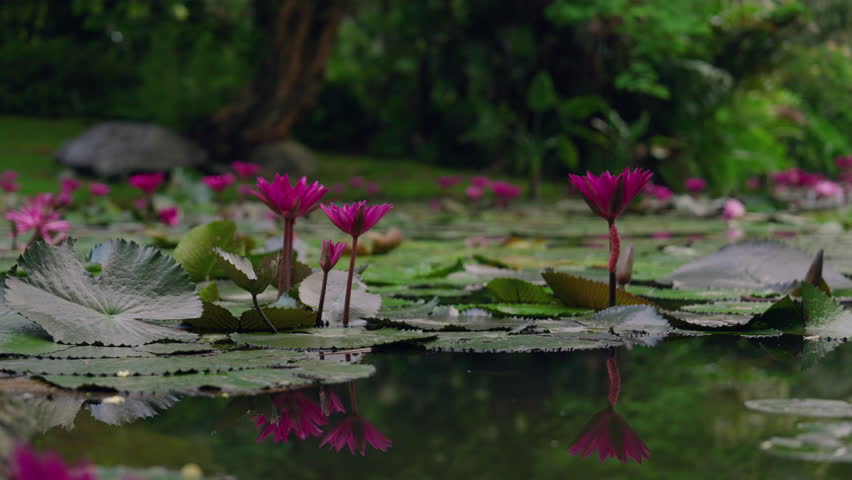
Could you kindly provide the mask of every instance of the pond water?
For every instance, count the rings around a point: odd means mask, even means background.
[[[377,367],[376,375],[350,384],[357,396],[358,413],[393,443],[384,453],[368,446],[364,456],[320,446],[322,436],[289,437],[289,442],[275,443],[273,435],[260,442],[253,415],[271,410],[271,397],[220,397],[148,398],[148,409],[127,402],[111,411],[77,407],[46,408],[33,397],[23,401],[21,395],[7,394],[2,397],[4,439],[26,436],[27,428],[15,428],[20,415],[60,416],[73,420],[73,426],[56,426],[28,438],[36,447],[52,449],[69,459],[86,458],[100,465],[163,466],[179,469],[190,463],[200,465],[205,474],[229,474],[241,479],[398,478],[422,479],[469,478],[485,479],[646,478],[852,479],[852,465],[838,461],[811,461],[788,458],[804,452],[822,451],[832,460],[850,460],[845,447],[849,432],[839,419],[806,417],[827,409],[801,409],[805,416],[764,413],[747,407],[745,402],[757,399],[809,398],[846,401],[852,398],[852,345],[844,343],[812,366],[803,361],[801,336],[764,339],[717,336],[671,339],[653,347],[618,348],[614,358],[620,372],[620,396],[614,409],[648,448],[649,458],[640,463],[571,455],[568,450],[594,416],[608,407],[613,385],[606,365],[614,351],[520,354],[467,354],[429,353],[408,349],[385,349],[367,354],[363,361]],[[836,435],[810,433],[805,443],[790,443],[804,421],[833,428]],[[351,414],[350,388],[340,385],[327,388],[323,395],[337,394]],[[327,434],[348,416],[337,413],[322,428]],[[321,403],[318,389],[300,390],[311,402]],[[93,414],[103,419],[127,422],[119,427],[93,418]],[[133,411],[153,416],[135,419],[123,415]],[[62,397],[52,397],[48,402],[61,403]]]

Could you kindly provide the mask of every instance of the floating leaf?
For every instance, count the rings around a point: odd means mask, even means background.
[[[698,313],[718,313],[739,314],[758,315],[764,313],[773,305],[767,302],[718,302],[715,303],[688,305],[681,307],[682,310]]]
[[[110,347],[88,346],[73,346],[58,351],[39,356],[46,358],[83,359],[108,358],[150,357],[154,354],[127,347]]]
[[[834,422],[832,423],[804,423],[797,425],[803,432],[793,437],[774,437],[761,443],[761,449],[772,455],[800,460],[823,463],[852,462],[852,422]]]
[[[261,309],[274,327],[278,330],[284,330],[311,327],[315,325],[316,317],[316,312],[302,308],[285,308],[268,306]],[[259,315],[255,309],[244,311],[240,317],[240,331],[268,331],[269,327],[265,321]]]
[[[319,384],[331,384],[357,380],[368,377],[376,371],[372,365],[349,364],[328,360],[309,360],[301,363],[295,363],[289,368],[255,368],[217,373],[202,373],[161,376],[91,377],[75,375],[51,375],[42,377],[50,383],[67,389],[100,389],[107,388],[122,392],[179,393],[187,393],[219,391],[234,394],[251,394],[270,389],[295,388]]]
[[[217,261],[211,250],[215,247],[227,250],[232,245],[237,228],[234,222],[226,220],[220,220],[197,226],[185,234],[176,247],[173,254],[176,261],[188,272],[191,279],[196,282],[204,280],[210,276]]]
[[[510,303],[545,304],[554,303],[555,299],[545,291],[544,287],[522,280],[511,278],[498,278],[492,280],[486,284],[486,289],[494,298],[497,302]]]
[[[204,353],[212,351],[213,347],[206,343],[155,343],[133,348],[138,351],[159,355],[168,355],[194,353]]]
[[[590,280],[562,272],[556,272],[552,270],[547,270],[541,274],[557,297],[566,305],[590,308],[598,310],[609,308],[609,286],[604,283]],[[627,305],[649,305],[654,306],[652,302],[631,294],[619,288],[616,292],[616,304],[620,306]]]
[[[745,404],[747,408],[765,413],[784,415],[788,415],[823,418],[852,418],[852,405],[848,402],[840,400],[831,400],[807,398],[802,399],[798,398],[791,398],[789,399],[759,399],[746,401]]]
[[[436,297],[428,301],[424,300],[414,301],[383,297],[382,302],[383,304],[376,317],[387,319],[392,319],[411,318],[425,316],[430,314],[439,303]],[[396,306],[389,305],[389,301],[404,302]]]
[[[537,318],[547,318],[570,317],[591,313],[592,309],[572,307],[555,304],[542,304],[538,303],[534,304],[514,303],[505,304],[503,303],[496,303],[494,304],[475,304],[457,305],[456,308],[460,311],[466,311],[472,309],[482,309],[498,316],[511,316]]]
[[[40,242],[28,248],[20,258],[17,264],[28,273],[25,278],[13,277],[6,279],[5,299],[9,307],[38,324],[50,334],[55,341],[74,344],[139,345],[165,339],[192,340],[196,335],[176,329],[142,320],[174,320],[197,317],[201,314],[201,304],[187,275],[173,259],[153,248],[122,240],[114,240],[94,247],[92,257],[102,264],[102,271],[96,278],[88,273],[69,243],[56,247]]]
[[[575,320],[576,322],[589,328],[614,332],[618,334],[631,333],[641,333],[659,335],[663,335],[671,333],[673,329],[667,320],[657,312],[655,308],[643,305],[636,305],[632,306],[622,306],[612,307]]]
[[[323,315],[323,319],[333,324],[339,322],[343,315],[347,278],[347,272],[336,270],[331,270],[328,275]],[[364,284],[357,277],[353,279],[350,308],[350,318],[372,318],[376,316],[381,306],[382,299],[381,295],[367,292]],[[314,309],[318,308],[322,286],[323,272],[316,272],[304,280],[299,287],[299,299],[306,305]]]
[[[440,333],[438,339],[425,343],[426,348],[430,350],[461,352],[513,353],[518,352],[559,352],[613,348],[623,344],[617,336],[602,334],[580,333],[537,334],[512,334],[505,332],[452,332]]]
[[[160,375],[193,372],[216,372],[252,368],[284,366],[301,357],[296,354],[266,350],[249,350],[228,352],[209,355],[191,355],[160,357],[155,356],[134,358],[52,359],[37,359],[33,358],[6,360],[0,361],[0,370],[20,374],[112,376],[153,375]]]
[[[852,314],[841,305],[818,288],[810,284],[803,284],[801,288],[802,298],[802,308],[805,318],[805,333],[809,335],[838,339],[846,339],[852,337]]]
[[[786,292],[802,280],[812,264],[814,257],[810,254],[778,242],[762,240],[744,242],[724,247],[716,253],[689,263],[679,268],[665,279],[677,288],[694,289],[773,289],[777,291]],[[823,278],[832,289],[852,287],[852,282],[835,270],[825,267],[823,271]]]
[[[426,339],[435,337],[427,333],[411,330],[400,330],[388,328],[377,330],[368,330],[358,327],[347,328],[324,328],[308,329],[301,333],[265,334],[230,334],[231,339],[240,344],[269,348],[293,350],[335,350],[360,348]]]
[[[67,349],[68,345],[54,343],[43,329],[39,326],[14,312],[0,313],[0,355],[19,355],[36,356]]]
[[[274,277],[257,275],[251,262],[248,258],[233,253],[227,252],[215,246],[212,250],[213,254],[218,258],[220,264],[230,280],[245,290],[254,295],[260,294],[267,288]]]

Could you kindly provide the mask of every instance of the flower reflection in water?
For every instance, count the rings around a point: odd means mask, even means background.
[[[277,418],[270,418],[262,414],[257,415],[253,417],[255,424],[261,431],[256,442],[262,442],[272,434],[274,443],[287,442],[292,432],[301,440],[314,436],[319,436],[323,433],[320,427],[329,422],[318,405],[301,392],[285,392],[273,396],[273,402],[277,410]]]
[[[629,458],[641,463],[651,455],[647,447],[619,414],[614,411],[620,395],[621,381],[614,350],[607,359],[607,367],[609,379],[609,405],[590,420],[579,437],[569,448],[569,453],[573,455],[581,455],[586,458],[597,451],[600,460],[603,461],[612,456],[626,464]]]
[[[329,387],[322,386],[319,391],[319,404],[310,399],[307,394],[300,392],[283,392],[272,397],[276,410],[274,419],[262,413],[251,418],[260,431],[257,442],[262,442],[271,436],[275,443],[288,442],[291,434],[302,440],[323,435],[323,427],[328,424],[331,416],[338,413],[345,414],[347,410],[338,394]],[[328,445],[330,449],[338,451],[348,448],[352,454],[358,453],[365,456],[368,445],[377,450],[385,451],[393,444],[379,430],[359,414],[354,383],[348,383],[350,397],[349,414],[333,428],[325,433],[320,446]]]
[[[392,446],[392,442],[381,433],[376,427],[359,415],[354,383],[349,383],[350,399],[350,414],[322,440],[321,446],[328,444],[330,448],[339,452],[346,446],[353,455],[358,451],[363,457],[366,453],[366,449],[368,444],[372,447],[383,452]]]

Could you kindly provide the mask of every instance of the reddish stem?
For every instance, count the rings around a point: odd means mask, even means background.
[[[609,391],[608,398],[611,407],[614,407],[619,399],[621,382],[620,375],[617,364],[615,350],[612,350],[607,360],[607,366],[609,381]]]
[[[321,290],[316,320],[315,326],[319,328],[324,326],[322,319],[323,312],[324,306],[324,302],[326,294],[327,281],[328,277],[328,271],[324,271]]]
[[[350,410],[352,414],[357,415],[359,414],[358,408],[356,392],[354,382],[349,382],[348,387],[350,398]]]
[[[285,272],[286,276],[285,287],[286,291],[290,289],[292,285],[293,262],[294,242],[294,230],[295,218],[285,218],[285,233],[287,236],[287,260],[289,268]]]
[[[349,269],[346,288],[343,318],[343,326],[348,328],[349,320],[349,315],[352,285],[357,251],[357,244],[358,238],[357,236],[353,236]]]
[[[610,255],[608,264],[609,274],[609,305],[611,307],[616,305],[616,273],[617,265],[620,254],[620,236],[615,224],[614,220],[609,220],[609,231]]]

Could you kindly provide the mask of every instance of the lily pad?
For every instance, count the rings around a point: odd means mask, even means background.
[[[724,247],[715,253],[684,265],[669,275],[665,281],[670,282],[677,288],[690,289],[743,289],[747,290],[768,289],[779,291],[788,291],[805,277],[814,259],[814,255],[778,242],[764,240],[744,242]],[[837,271],[827,266],[823,268],[823,278],[832,289],[852,287],[852,282]]]
[[[51,375],[117,376],[122,377],[137,375],[160,375],[193,372],[221,372],[231,370],[266,367],[283,367],[301,357],[297,354],[264,350],[249,350],[228,352],[210,355],[193,355],[162,357],[153,356],[140,358],[104,358],[82,359],[37,359],[33,358],[6,360],[0,361],[0,371],[22,374]]]
[[[369,330],[359,327],[347,328],[323,328],[309,329],[299,333],[267,334],[233,334],[229,337],[239,344],[243,344],[260,347],[290,350],[336,350],[361,348],[427,339],[435,336],[420,331],[391,329]]]
[[[555,298],[547,293],[543,287],[523,280],[511,278],[498,278],[492,280],[486,285],[486,289],[494,298],[497,302],[504,303],[551,304],[555,302]]]
[[[772,303],[766,302],[719,302],[713,303],[688,305],[681,307],[681,310],[698,313],[723,314],[733,314],[756,315],[762,314],[772,306]]]
[[[218,247],[227,251],[232,244],[236,230],[236,225],[233,221],[221,220],[194,227],[182,237],[174,251],[174,258],[187,272],[192,280],[197,282],[208,279],[217,263],[217,258],[212,252],[213,247]]]
[[[852,422],[832,422],[830,423],[802,423],[797,426],[803,432],[793,437],[774,437],[760,444],[761,449],[772,455],[800,460],[824,463],[852,462]]]
[[[609,286],[604,283],[583,278],[563,272],[556,272],[552,270],[546,270],[542,275],[557,297],[566,305],[601,310],[609,307]],[[620,288],[616,292],[616,304],[620,306],[627,305],[652,305],[654,303],[629,293]]]
[[[347,272],[336,270],[331,270],[328,275],[323,315],[323,320],[336,324],[342,319],[348,274]],[[357,277],[353,279],[350,306],[350,318],[372,318],[376,316],[381,306],[382,299],[381,295],[367,292],[366,287]],[[299,298],[306,305],[314,309],[318,308],[322,286],[323,272],[316,272],[304,280],[299,286]]]
[[[563,352],[581,350],[590,350],[612,348],[621,346],[624,342],[614,335],[583,333],[533,334],[515,334],[504,332],[487,331],[489,332],[452,332],[440,333],[437,339],[426,343],[425,347],[429,350],[459,352],[492,353],[543,352]]]
[[[746,401],[745,404],[749,409],[771,414],[800,416],[822,418],[852,418],[852,405],[848,402],[840,400],[832,400],[808,398],[793,398],[789,399],[759,399]]]
[[[482,309],[498,316],[526,317],[531,318],[549,318],[570,317],[587,314],[593,311],[587,308],[569,307],[557,304],[535,304],[513,303],[496,303],[494,304],[477,304],[457,305],[456,308],[460,311],[464,311],[472,309]]]
[[[841,305],[818,288],[809,284],[803,284],[801,289],[802,297],[802,307],[805,317],[805,331],[807,335],[817,336],[836,339],[847,339],[852,337],[852,314]]]
[[[267,389],[294,388],[318,384],[329,384],[346,382],[368,377],[376,371],[372,365],[348,364],[328,360],[318,360],[295,364],[290,368],[254,368],[216,373],[203,373],[161,376],[96,377],[51,375],[43,377],[49,383],[68,389],[78,389],[107,388],[123,392],[144,392],[159,393],[168,392],[193,393],[201,391],[208,392],[225,392],[235,394],[243,394],[258,393]]]
[[[600,311],[576,320],[580,324],[592,329],[611,331],[618,334],[637,333],[664,335],[671,333],[673,329],[667,320],[657,312],[655,308],[643,305],[619,306]]]
[[[69,243],[56,247],[40,242],[28,248],[17,263],[28,275],[22,278],[14,277],[6,279],[5,299],[10,308],[43,327],[56,341],[70,344],[139,345],[165,339],[178,340],[193,340],[195,334],[142,320],[163,321],[198,317],[201,313],[201,303],[194,291],[194,287],[183,270],[172,258],[162,254],[159,250],[123,240],[114,240],[95,247],[92,255],[102,266],[101,272],[96,278],[87,272]]]

